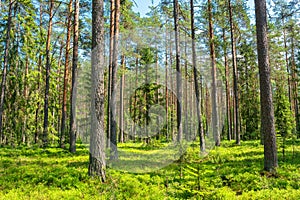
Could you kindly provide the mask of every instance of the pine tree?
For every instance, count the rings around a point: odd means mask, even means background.
[[[71,93],[70,100],[71,104],[70,117],[70,152],[74,153],[76,150],[76,108],[77,92],[78,72],[78,54],[79,26],[79,0],[75,0],[74,19],[74,23],[73,34],[74,32],[73,39],[73,53],[72,74],[72,80]]]
[[[6,82],[7,76],[7,72],[9,56],[9,49],[11,40],[10,35],[11,26],[12,20],[12,11],[14,2],[11,0],[9,2],[9,7],[7,23],[6,34],[5,47],[4,60],[4,64],[2,74],[1,88],[0,105],[0,142],[1,144],[4,136],[3,135],[3,112],[5,96]]]
[[[270,71],[268,51],[267,27],[266,4],[266,0],[255,0],[255,14],[256,18],[257,40],[258,62],[259,66],[260,82],[261,111],[261,128],[262,134],[264,138],[264,169],[270,172],[274,171],[278,166],[277,150],[275,129],[274,120],[274,111],[272,97],[272,91],[270,77]]]
[[[220,146],[220,137],[218,117],[217,104],[217,71],[216,62],[215,47],[215,43],[213,25],[212,5],[211,0],[208,0],[208,5],[209,25],[209,37],[210,51],[211,63],[212,83],[212,112],[213,134],[216,146]]]
[[[90,146],[89,165],[88,172],[90,176],[98,176],[104,182],[106,179],[105,166],[106,168],[105,151],[105,139],[104,116],[104,56],[104,19],[103,0],[93,0],[92,3],[92,80],[93,84],[92,91],[92,118],[90,142]]]

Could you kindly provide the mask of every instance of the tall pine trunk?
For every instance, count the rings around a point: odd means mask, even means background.
[[[77,88],[77,82],[78,72],[77,68],[78,64],[78,50],[79,30],[79,0],[75,0],[74,18],[73,39],[73,52],[72,73],[72,78],[71,93],[70,100],[71,104],[70,117],[70,145],[70,152],[75,153],[76,151],[76,108]]]
[[[261,109],[261,131],[264,138],[264,170],[271,172],[275,170],[278,165],[276,138],[275,128],[274,121],[274,110],[273,106],[272,93],[269,62],[268,47],[267,25],[266,6],[266,0],[255,0],[256,29],[257,35],[257,44],[258,60],[260,80],[260,87]]]
[[[182,90],[181,70],[180,67],[180,47],[179,28],[179,19],[178,15],[179,11],[179,5],[178,0],[174,0],[173,3],[174,26],[175,28],[175,39],[176,59],[176,82],[177,100],[177,104],[176,102],[177,110],[177,140],[179,143],[182,139],[182,126],[181,117],[182,110],[181,106]]]
[[[185,32],[184,37],[184,74],[184,83],[183,95],[184,99],[182,105],[183,105],[182,108],[184,113],[183,128],[183,132],[186,140],[188,141],[191,136],[189,132],[188,131],[188,104],[189,106],[188,99],[188,92],[194,94],[190,91],[188,91],[188,70],[187,47],[187,35]]]
[[[116,117],[116,111],[115,107],[116,101],[115,96],[116,98],[115,90],[117,78],[118,59],[119,29],[120,9],[120,0],[115,0],[115,14],[114,21],[115,19],[114,25],[113,46],[112,68],[111,81],[111,91],[110,96],[111,94],[110,109],[110,135],[111,147],[111,151],[110,160],[114,160],[118,159],[117,142],[117,125],[115,117]]]
[[[284,41],[285,57],[285,61],[287,74],[288,86],[288,94],[290,105],[290,110],[293,111],[292,106],[291,89],[291,85],[289,65],[288,56],[287,41],[286,32],[286,28],[284,28],[283,37]],[[282,21],[283,27],[285,26],[285,22],[283,17]]]
[[[169,101],[168,86],[168,68],[168,29],[166,26],[165,41],[165,72],[165,86],[166,84],[165,91],[166,107],[165,106],[166,112],[166,140],[169,141],[169,111],[168,113],[169,107]]]
[[[125,55],[122,55],[121,61],[122,73],[121,77],[120,78],[120,100],[119,105],[120,109],[119,124],[119,138],[118,138],[120,143],[123,143],[124,141],[124,98],[123,100],[124,96],[125,80],[125,74],[124,76],[125,70]]]
[[[231,110],[231,101],[230,94],[229,77],[229,70],[227,52],[227,48],[226,39],[225,28],[223,28],[223,39],[224,47],[223,45],[224,55],[225,75],[225,80],[226,98],[226,118],[227,128],[227,138],[230,142],[231,139],[232,133],[232,127]]]
[[[197,114],[198,128],[197,132],[200,139],[200,151],[203,152],[205,151],[205,142],[203,130],[202,121],[202,117],[201,104],[199,87],[198,80],[197,66],[195,65],[197,64],[196,55],[195,33],[194,16],[194,0],[190,0],[190,5],[191,9],[190,12],[191,18],[191,22],[192,50],[192,62],[194,79],[194,83],[196,98],[196,110]]]
[[[103,182],[106,180],[106,175],[105,170],[106,166],[105,153],[105,138],[104,115],[104,105],[105,101],[104,90],[104,17],[103,0],[93,0],[92,3],[92,105],[91,109],[92,113],[91,134],[90,139],[90,144],[89,165],[88,172],[90,176],[96,176],[100,177]]]
[[[300,135],[299,113],[298,102],[298,79],[297,68],[295,60],[295,47],[294,36],[295,36],[293,27],[291,27],[292,36],[291,39],[291,62],[292,80],[292,97],[294,110],[294,114],[296,123],[296,130],[297,136],[299,139]]]
[[[9,5],[8,17],[7,22],[6,36],[5,43],[4,63],[2,74],[1,88],[0,107],[0,144],[1,144],[4,137],[3,130],[3,109],[5,97],[6,83],[7,73],[9,54],[9,49],[10,43],[11,37],[10,39],[10,34],[12,19],[12,14],[13,2],[14,1],[10,0]]]
[[[107,88],[108,86],[107,102],[108,102],[107,109],[107,147],[110,148],[110,144],[111,132],[110,134],[111,128],[111,105],[111,96],[112,80],[111,82],[112,76],[113,58],[114,39],[115,23],[115,0],[110,0],[110,34],[109,53],[109,60],[108,77],[108,81]]]
[[[65,146],[65,134],[67,110],[67,93],[69,81],[68,82],[69,76],[69,57],[70,49],[71,29],[72,28],[71,24],[73,0],[70,0],[69,3],[68,7],[67,26],[67,36],[66,40],[65,59],[64,79],[63,92],[62,112],[61,123],[61,129],[60,144],[61,148],[64,148]]]
[[[39,114],[41,105],[39,100],[37,103],[37,107],[35,113],[35,129],[34,139],[34,143],[37,144],[39,140],[40,131],[39,124]],[[41,48],[39,45],[39,50],[40,50],[38,58],[38,69],[37,92],[40,93],[41,81],[41,75],[42,61],[42,57]],[[43,13],[43,4],[44,3],[40,2],[39,24],[39,31],[40,37],[41,39],[43,35],[42,32],[42,27],[43,17],[42,19]]]
[[[234,95],[234,134],[236,142],[236,144],[240,145],[240,141],[239,122],[239,106],[238,89],[238,85],[237,81],[238,77],[237,68],[236,47],[235,40],[235,35],[234,31],[233,18],[232,9],[231,0],[228,0],[229,14],[230,27],[231,37],[231,45],[232,55],[233,75]]]
[[[214,37],[213,28],[212,13],[212,9],[211,0],[208,0],[208,4],[209,24],[209,32],[210,50],[211,64],[212,70],[211,68],[212,80],[212,122],[213,134],[216,146],[220,146],[220,134],[218,125],[218,121],[217,102],[217,74],[216,61],[215,50]]]

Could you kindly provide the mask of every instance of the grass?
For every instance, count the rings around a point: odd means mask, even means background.
[[[163,168],[145,173],[133,173],[117,170],[117,165],[110,164],[107,173],[107,183],[101,183],[98,179],[88,177],[87,173],[88,163],[88,149],[82,145],[78,147],[76,154],[71,154],[67,151],[57,148],[40,149],[35,147],[22,147],[14,148],[4,147],[0,148],[0,199],[109,199],[244,199],[300,199],[300,141],[294,145],[290,142],[287,146],[285,161],[279,151],[279,167],[277,174],[270,174],[262,172],[263,164],[263,147],[258,141],[242,142],[241,146],[235,146],[233,142],[223,142],[222,147],[212,149],[206,157],[199,156],[199,147],[195,144],[191,145],[184,157],[183,163],[173,162]],[[140,144],[127,143],[119,145],[122,152],[130,152],[131,157],[127,157],[117,164],[121,165],[131,163],[135,168],[142,164],[134,155],[151,155],[163,147],[147,148]],[[155,161],[156,157],[154,158],[150,163]]]

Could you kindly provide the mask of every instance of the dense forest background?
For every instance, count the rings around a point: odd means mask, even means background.
[[[81,1],[79,5],[80,11],[75,9],[76,2],[7,1],[1,4],[1,52],[2,77],[1,108],[1,143],[6,145],[41,144],[44,138],[44,143],[59,144],[63,147],[69,140],[71,113],[72,107],[76,106],[76,134],[78,140],[84,140],[88,135],[90,127],[90,105],[91,69],[90,65],[91,39],[91,2]],[[239,134],[242,140],[260,139],[260,107],[258,69],[256,55],[256,40],[254,19],[246,1],[232,1],[230,7],[223,1],[215,1],[211,3],[211,15],[208,14],[207,2],[199,2],[195,3],[194,18],[196,61],[198,66],[196,70],[197,80],[194,79],[192,56],[192,43],[190,9],[190,2],[179,2],[178,25],[180,56],[180,68],[183,79],[182,108],[183,112],[196,112],[196,108],[188,104],[190,97],[194,97],[193,88],[187,89],[197,81],[200,88],[202,118],[204,131],[208,132],[212,114],[211,89],[209,20],[211,20],[214,37],[216,74],[218,93],[216,101],[220,117],[219,130],[222,139],[236,139]],[[113,81],[119,82],[127,73],[131,73],[129,80],[123,81],[126,88],[146,80],[155,80],[176,70],[176,53],[172,3],[163,1],[150,7],[151,11],[144,17],[133,11],[134,1],[120,1],[120,31],[116,74]],[[270,1],[267,9],[269,41],[270,60],[277,137],[299,137],[298,88],[299,47],[299,4],[295,1]],[[105,24],[105,59],[107,66],[105,73],[106,91],[108,87],[110,3],[106,1],[104,10]],[[162,135],[166,137],[173,134],[176,119],[172,119],[174,98],[162,103],[168,110],[167,124]],[[72,79],[75,74],[77,91],[76,104],[72,105]],[[159,92],[165,100],[172,97],[164,97],[168,91],[153,87],[145,89]],[[73,59],[75,49],[78,53],[78,61]],[[122,124],[130,117],[123,115]],[[135,113],[136,117],[146,118],[140,113]],[[116,109],[117,115],[122,117],[120,109]],[[74,18],[75,12],[79,12],[78,19]],[[121,142],[129,138],[122,135]],[[74,29],[75,23],[79,23],[76,29]],[[122,104],[130,104],[124,100]],[[133,108],[138,112],[142,112],[137,108]],[[172,79],[172,74],[166,80]]]

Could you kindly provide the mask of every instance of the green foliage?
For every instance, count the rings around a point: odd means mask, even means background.
[[[149,115],[151,106],[161,103],[162,95],[160,91],[158,90],[162,87],[161,86],[154,83],[150,83],[152,84],[145,84],[135,90],[134,94],[131,96],[130,101],[130,113],[131,117],[134,121],[140,125],[146,124],[147,125],[149,124],[151,119]]]
[[[239,70],[241,75],[239,77],[239,87],[240,107],[242,130],[243,140],[260,139],[260,107],[259,90],[258,67],[256,63],[255,52],[253,46],[253,42],[245,41],[239,46],[241,57],[243,58],[239,60]]]
[[[275,94],[275,106],[276,126],[276,132],[282,136],[282,137],[286,138],[290,136],[291,136],[292,132],[295,127],[294,126],[294,121],[290,106],[290,103],[283,87],[279,85],[278,84]]]
[[[233,142],[223,142],[224,147],[219,147],[211,151],[207,156],[199,155],[199,149],[193,145],[189,148],[181,165],[174,163],[162,169],[151,173],[137,174],[121,172],[111,168],[107,170],[107,181],[103,184],[99,179],[87,177],[88,149],[80,144],[76,154],[71,154],[67,151],[57,148],[40,149],[36,146],[13,148],[1,148],[0,155],[0,199],[117,199],[244,199],[299,199],[300,175],[299,148],[300,141],[296,139],[294,147],[292,141],[288,140],[286,150],[286,161],[279,163],[280,167],[276,175],[262,173],[263,147],[258,141],[244,142],[239,146],[235,146]],[[132,151],[136,148],[146,153],[155,149],[154,145],[151,149],[133,143],[129,148],[125,144],[118,147],[126,151]],[[180,167],[182,167],[182,174],[180,177]]]
[[[154,49],[152,48],[143,48],[138,52],[140,52],[141,58],[141,64],[144,65],[149,65],[155,63],[155,58]]]

